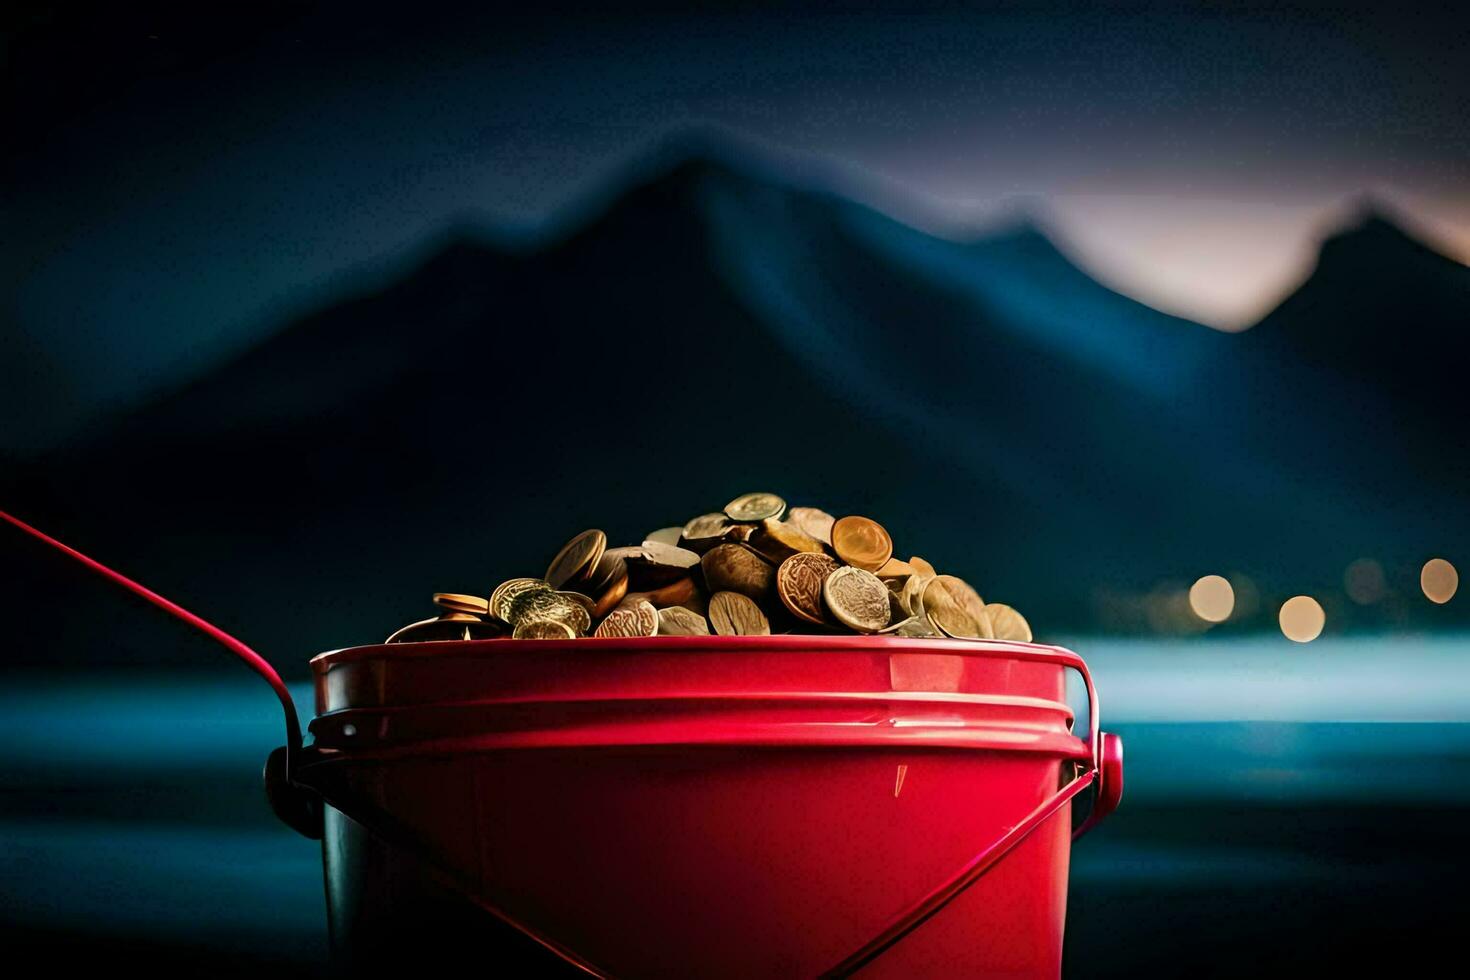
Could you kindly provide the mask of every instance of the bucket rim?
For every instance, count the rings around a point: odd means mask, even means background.
[[[1072,650],[1056,645],[1007,640],[907,637],[868,635],[779,634],[764,636],[713,636],[589,637],[567,640],[543,640],[504,638],[369,644],[327,650],[314,656],[309,663],[314,670],[323,670],[335,665],[376,658],[409,659],[446,656],[489,656],[530,652],[561,653],[705,653],[728,652],[752,653],[831,652],[933,653],[987,657],[1010,654],[1021,660],[1080,660]]]

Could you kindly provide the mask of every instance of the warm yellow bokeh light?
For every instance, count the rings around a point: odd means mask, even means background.
[[[1220,575],[1206,575],[1197,580],[1189,590],[1189,604],[1194,613],[1206,622],[1217,623],[1222,622],[1229,618],[1235,606],[1235,594],[1230,582]]]
[[[1279,616],[1280,627],[1284,635],[1290,640],[1301,643],[1306,643],[1316,639],[1321,633],[1325,624],[1325,614],[1321,605],[1311,596],[1299,595],[1288,600],[1282,605]]]
[[[1421,587],[1426,597],[1433,602],[1441,604],[1446,603],[1453,597],[1458,587],[1458,574],[1453,564],[1443,558],[1435,558],[1428,561],[1421,570]]]

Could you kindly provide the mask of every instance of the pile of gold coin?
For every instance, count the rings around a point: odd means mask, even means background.
[[[436,593],[433,598],[440,615],[398,629],[386,643],[481,639],[506,636],[522,639],[572,639],[580,637],[649,637],[661,635],[769,635],[773,633],[843,633],[1031,641],[1028,622],[1010,605],[983,601],[975,589],[958,577],[941,574],[923,558],[896,559],[891,535],[877,522],[862,516],[835,517],[815,507],[791,507],[775,493],[742,494],[720,510],[650,533],[640,545],[609,548],[605,532],[591,529],[578,534],[556,553],[542,578],[512,578],[495,586],[488,599],[456,593]]]

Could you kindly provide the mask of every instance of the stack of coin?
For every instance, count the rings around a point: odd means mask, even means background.
[[[481,639],[493,638],[502,635],[504,630],[501,624],[487,617],[487,600],[473,596],[455,593],[434,593],[433,602],[441,611],[437,617],[409,624],[387,637],[386,643]]]
[[[962,578],[941,574],[922,557],[895,558],[892,538],[878,522],[857,515],[838,518],[814,507],[792,507],[776,494],[761,492],[740,495],[720,510],[650,533],[639,545],[609,548],[605,532],[590,529],[577,535],[556,553],[542,578],[512,578],[498,585],[487,600],[462,594],[435,593],[439,617],[405,626],[386,642],[477,639],[505,636],[521,639],[571,639],[579,637],[650,637],[660,635],[767,635],[774,633],[843,633],[1031,641],[1028,621],[1008,605],[985,602]]]

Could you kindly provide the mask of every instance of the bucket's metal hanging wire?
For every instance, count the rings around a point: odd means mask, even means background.
[[[276,694],[284,710],[287,735],[287,773],[289,778],[291,762],[300,750],[302,743],[301,729],[293,700],[285,684],[269,662],[244,643],[200,617],[131,579],[55,539],[4,511],[0,511],[0,518],[35,538],[49,545],[209,636],[227,648],[269,684]]]

